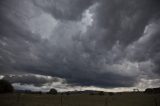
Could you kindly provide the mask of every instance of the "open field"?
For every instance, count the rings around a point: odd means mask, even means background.
[[[0,106],[160,106],[160,94],[156,94],[152,95],[140,93],[134,94],[135,93],[129,94],[116,94],[111,96],[107,95],[99,96],[101,95],[89,95],[85,94],[77,95],[56,95],[38,94],[1,94],[0,97]]]

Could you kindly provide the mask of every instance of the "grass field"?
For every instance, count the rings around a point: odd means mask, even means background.
[[[139,93],[135,94],[134,93],[130,94],[116,94],[111,96],[107,95],[99,96],[101,95],[89,95],[85,94],[77,95],[56,95],[38,94],[1,94],[0,97],[0,106],[160,106],[160,94],[156,94],[152,95]]]

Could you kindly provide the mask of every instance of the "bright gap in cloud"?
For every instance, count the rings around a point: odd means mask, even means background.
[[[34,17],[29,20],[28,25],[30,30],[33,34],[37,34],[40,35],[42,39],[49,39],[53,34],[52,32],[57,25],[58,23],[58,21],[53,17],[49,14],[47,13],[43,13],[39,16]]]
[[[3,79],[5,77],[2,75],[0,75],[0,79]]]

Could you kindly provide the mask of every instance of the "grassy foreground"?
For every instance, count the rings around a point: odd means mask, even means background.
[[[89,95],[85,94],[77,95],[56,95],[38,94],[1,94],[0,97],[0,106],[160,106],[160,94],[156,94],[152,95],[140,93],[129,93],[127,94],[116,94],[111,96],[107,95],[99,96],[101,95]]]

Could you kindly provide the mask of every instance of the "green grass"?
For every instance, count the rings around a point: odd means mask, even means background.
[[[106,95],[102,96],[96,95],[89,95],[85,94],[79,95],[55,95],[39,94],[1,94],[0,97],[0,106],[157,106],[155,105],[160,106],[160,96],[159,94],[151,95],[139,93],[128,93],[124,94],[116,94],[112,96]]]

